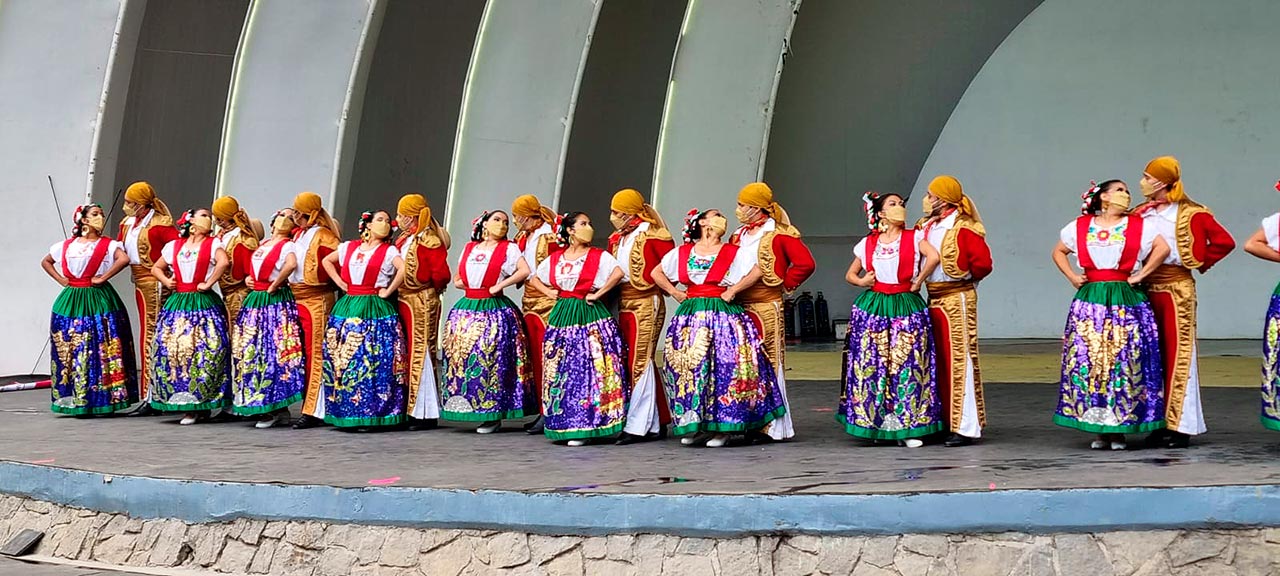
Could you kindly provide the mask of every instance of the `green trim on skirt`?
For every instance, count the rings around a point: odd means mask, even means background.
[[[163,412],[179,412],[184,413],[204,411],[228,407],[232,404],[231,400],[225,398],[222,400],[213,401],[197,404],[173,404],[163,403],[156,401],[150,401],[149,403],[152,408]]]
[[[55,404],[51,404],[51,411],[55,413],[67,415],[86,415],[109,414],[127,408],[132,404],[129,402],[122,402],[106,406],[90,407],[62,407]]]
[[[108,284],[104,284],[84,288],[66,286],[60,293],[53,304],[52,313],[70,318],[101,315],[105,313],[125,310],[124,305],[117,292]]]
[[[611,318],[608,308],[599,302],[589,303],[582,299],[562,297],[557,300],[548,317],[548,327],[582,326],[605,319]]]
[[[398,315],[395,305],[389,300],[373,295],[365,295],[353,296],[348,294],[343,296],[337,301],[332,310],[331,315],[340,318],[379,319]]]
[[[835,419],[843,425],[845,432],[850,435],[861,438],[877,440],[901,440],[925,437],[945,430],[948,425],[944,422],[937,422],[926,426],[890,431],[879,429],[864,428],[848,422],[843,414],[838,414]]]
[[[853,305],[867,313],[875,316],[891,318],[898,318],[908,316],[925,310],[927,306],[923,298],[917,293],[912,292],[896,294],[884,294],[868,290],[858,296]]]
[[[708,311],[732,314],[745,313],[741,305],[734,303],[729,303],[718,297],[690,297],[680,304],[673,315],[691,315],[697,312]]]
[[[1166,420],[1162,419],[1155,421],[1134,425],[1112,426],[1085,423],[1055,413],[1053,419],[1054,423],[1061,426],[1097,434],[1132,434],[1149,432],[1164,429],[1166,425]]]
[[[464,297],[458,300],[454,305],[454,309],[467,310],[485,312],[509,308],[514,309],[519,313],[519,309],[514,302],[504,295],[498,295],[490,298],[476,299]]]
[[[1089,303],[1110,306],[1120,305],[1127,306],[1133,306],[1148,302],[1148,298],[1126,282],[1116,281],[1109,282],[1090,282],[1083,285],[1076,293],[1074,299]]]
[[[277,304],[295,302],[294,296],[290,288],[286,285],[281,285],[275,292],[270,294],[265,291],[257,290],[251,291],[245,298],[242,303],[242,309],[257,308],[261,308]]]
[[[582,440],[605,437],[614,436],[621,432],[625,426],[625,421],[605,428],[586,430],[570,430],[558,432],[548,429],[544,429],[544,435],[549,439],[553,441]]]
[[[210,291],[201,292],[175,292],[166,299],[163,306],[163,310],[180,311],[201,311],[224,307],[223,302],[219,295]]]
[[[395,426],[401,424],[406,420],[407,416],[402,414],[382,417],[350,418],[340,418],[326,415],[324,421],[329,424],[340,428],[363,427],[374,427]]]

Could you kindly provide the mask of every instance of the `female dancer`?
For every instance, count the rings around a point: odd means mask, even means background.
[[[1280,285],[1277,285],[1271,296],[1264,325],[1263,336],[1262,395],[1261,422],[1264,427],[1273,430],[1280,430]],[[1280,213],[1275,213],[1264,219],[1260,228],[1246,242],[1244,248],[1246,252],[1261,259],[1280,263]],[[1280,192],[1280,181],[1276,185],[1276,190]]]
[[[1146,296],[1132,288],[1164,261],[1170,249],[1154,226],[1146,225],[1141,217],[1126,214],[1131,199],[1124,181],[1112,180],[1091,187],[1083,194],[1082,216],[1063,228],[1051,257],[1058,268],[1078,290],[1069,309],[1064,336],[1063,359],[1058,408],[1053,420],[1060,425],[1098,434],[1092,449],[1125,450],[1125,434],[1162,429],[1165,423],[1165,402],[1162,366],[1155,318]],[[1075,273],[1067,258],[1074,252],[1083,275]]]
[[[567,440],[569,446],[583,446],[591,439],[616,435],[624,427],[629,387],[625,352],[615,319],[598,299],[621,281],[622,273],[616,260],[607,251],[590,246],[594,231],[585,213],[575,212],[558,218],[556,227],[560,245],[567,247],[540,263],[530,286],[556,302],[549,314],[544,343],[543,407],[545,435],[554,441]]]
[[[225,407],[230,401],[230,358],[226,312],[221,299],[212,289],[228,266],[227,256],[220,240],[209,236],[213,225],[209,209],[188,210],[178,222],[180,239],[169,243],[152,268],[152,273],[167,288],[176,292],[165,301],[158,319],[154,347],[155,353],[149,368],[154,385],[150,404],[155,409],[166,412],[183,412],[182,425],[190,425],[207,416],[210,410]]]
[[[448,314],[445,333],[450,335],[444,342],[444,382],[442,388],[444,417],[453,420],[481,422],[476,432],[483,434],[497,432],[503,419],[512,419],[538,414],[538,399],[534,392],[532,367],[529,361],[528,343],[519,308],[502,293],[504,289],[524,281],[531,273],[518,245],[507,240],[509,216],[501,210],[484,213],[472,222],[471,240],[463,250],[453,282],[465,294]]]
[[[653,274],[654,282],[680,303],[673,317],[665,339],[663,376],[674,420],[673,434],[685,436],[681,444],[720,447],[726,444],[729,433],[747,433],[761,429],[786,411],[773,367],[766,355],[759,330],[741,306],[732,302],[736,295],[759,280],[761,271],[744,252],[740,257],[738,246],[722,243],[728,220],[717,210],[697,211],[689,211],[685,221],[683,246],[667,253]],[[676,289],[671,278],[686,286],[685,290]]]
[[[405,337],[398,312],[391,299],[404,279],[403,261],[392,243],[393,221],[387,211],[363,212],[358,226],[362,240],[345,242],[322,261],[324,268],[346,294],[336,303],[329,318],[324,343],[323,388],[325,392],[325,421],[335,426],[363,430],[374,427],[399,425],[406,417],[406,406],[408,361]]]
[[[296,246],[290,239],[294,226],[289,208],[275,213],[270,222],[272,236],[249,256],[246,284],[251,291],[244,299],[232,332],[233,401],[231,411],[239,416],[259,415],[255,428],[269,428],[288,420],[290,405],[301,400],[306,383],[305,358],[298,309],[288,281],[297,268]]]
[[[836,418],[850,435],[875,441],[892,440],[911,448],[922,446],[924,437],[945,429],[935,375],[935,355],[927,306],[919,294],[922,283],[939,264],[939,255],[920,232],[905,228],[906,212],[901,195],[868,193],[864,197],[870,234],[856,245],[846,279],[852,285],[871,289],[860,294],[852,305],[846,342],[847,356],[844,372],[844,389]]]
[[[128,315],[118,294],[107,281],[129,265],[129,258],[121,243],[102,236],[105,220],[103,209],[97,203],[77,207],[72,216],[72,237],[52,245],[40,264],[45,272],[64,287],[53,305],[50,328],[53,345],[52,364],[52,412],[79,416],[111,413],[125,408],[138,400],[138,379]]]

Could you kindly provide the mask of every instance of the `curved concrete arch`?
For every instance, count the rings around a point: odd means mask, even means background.
[[[216,195],[235,195],[250,214],[268,214],[290,203],[296,193],[310,189],[325,198],[327,208],[340,212],[346,203],[352,157],[351,149],[358,127],[368,65],[378,33],[386,0],[337,0],[321,3],[298,0],[253,0],[237,53],[223,131]]]
[[[71,1],[6,0],[0,4],[0,103],[0,126],[4,127],[0,143],[0,194],[14,218],[0,230],[0,269],[10,272],[0,310],[7,327],[0,339],[6,353],[0,359],[0,373],[8,374],[47,370],[48,312],[59,288],[37,268],[49,245],[64,237],[70,210],[85,201],[87,193],[110,184],[119,132],[118,115],[127,94],[131,56],[145,1],[133,0],[88,3]],[[95,201],[110,202],[109,194],[96,194]],[[48,177],[57,187],[57,195],[50,194]]]
[[[1048,259],[1059,228],[1078,214],[1079,195],[1091,179],[1122,178],[1134,189],[1148,159],[1166,153],[1180,158],[1189,195],[1213,208],[1218,219],[1242,242],[1274,208],[1275,152],[1280,146],[1280,110],[1275,105],[1275,78],[1280,77],[1280,42],[1270,24],[1280,19],[1280,4],[1258,0],[1236,0],[1207,4],[1191,0],[1146,0],[1127,2],[1048,0],[1026,19],[989,59],[954,110],[916,182],[917,190],[935,173],[954,173],[974,196],[987,223],[997,270],[982,287],[984,337],[1059,337],[1071,289]],[[1256,338],[1276,274],[1264,264],[1238,252],[1199,280],[1199,335],[1203,338]],[[1146,30],[1177,30],[1176,41],[1164,42],[1144,34]]]

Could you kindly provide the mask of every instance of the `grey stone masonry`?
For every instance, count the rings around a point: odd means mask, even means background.
[[[683,576],[790,576],[794,575],[887,576],[1104,576],[1263,575],[1280,573],[1280,529],[1147,531],[1046,535],[1014,533],[960,535],[842,536],[780,535],[727,538],[700,538],[650,534],[591,537],[542,535],[486,530],[448,530],[240,519],[224,523],[190,524],[170,519],[143,520],[0,495],[0,543],[26,527],[47,533],[36,553],[124,566],[175,567],[235,575],[310,576],[444,576],[477,575],[633,576],[669,574]]]

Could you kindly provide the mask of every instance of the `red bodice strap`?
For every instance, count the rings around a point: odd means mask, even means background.
[[[603,250],[596,248],[589,248],[583,267],[576,284],[572,290],[559,290],[558,296],[579,299],[584,299],[591,292],[599,267],[601,257]],[[550,276],[554,287],[559,288],[556,278],[556,270],[560,261],[563,251],[550,254]]]
[[[472,288],[468,279],[467,264],[473,249],[478,243],[474,242],[469,242],[464,249],[459,274],[463,284],[466,297],[472,299],[486,299],[495,296],[488,291],[499,283],[502,268],[505,263],[507,250],[509,242],[504,240],[498,242],[491,255],[479,288]]]
[[[687,295],[692,298],[713,298],[720,297],[726,289],[720,284],[728,273],[739,247],[731,244],[722,244],[704,281],[699,284],[692,283],[688,270],[688,263],[692,254],[693,244],[683,244],[679,249],[679,281],[688,286]]]
[[[106,258],[111,241],[106,238],[100,238],[96,243],[92,254],[83,272],[78,276],[72,274],[68,266],[68,250],[75,241],[74,237],[63,242],[61,265],[63,276],[68,279],[68,287],[85,288],[92,286],[92,281],[101,265]]]
[[[362,296],[378,295],[378,290],[375,285],[390,244],[384,242],[374,250],[366,266],[360,283],[353,282],[351,276],[351,261],[353,257],[359,250],[359,242],[351,241],[341,267],[340,274],[342,279],[348,286],[347,295]]]
[[[911,292],[911,279],[914,275],[917,256],[915,237],[916,229],[903,230],[899,238],[899,250],[897,276],[892,283],[877,280],[871,289],[875,292],[885,294],[899,294]],[[866,240],[865,251],[863,256],[864,268],[874,271],[874,258],[875,250],[879,243],[880,232],[872,233]]]
[[[1127,281],[1136,267],[1141,246],[1144,221],[1140,216],[1130,214],[1124,236],[1125,244],[1117,268],[1108,270],[1101,270],[1096,267],[1089,252],[1087,241],[1089,227],[1093,220],[1093,216],[1081,216],[1076,220],[1077,258],[1088,282],[1118,282]]]
[[[177,260],[178,254],[181,250],[182,245],[175,245],[174,261],[169,264],[173,270],[176,287],[176,291],[180,293],[190,293],[199,291],[197,286],[208,276],[208,272],[212,259],[213,238],[204,238],[198,250],[193,277],[185,280],[182,276],[181,268]]]
[[[286,241],[277,241],[270,251],[265,257],[256,274],[253,274],[255,281],[255,285],[262,285],[256,289],[263,292],[271,283],[271,275],[280,259]],[[250,259],[249,264],[249,271],[253,273],[252,266],[252,262]]]

